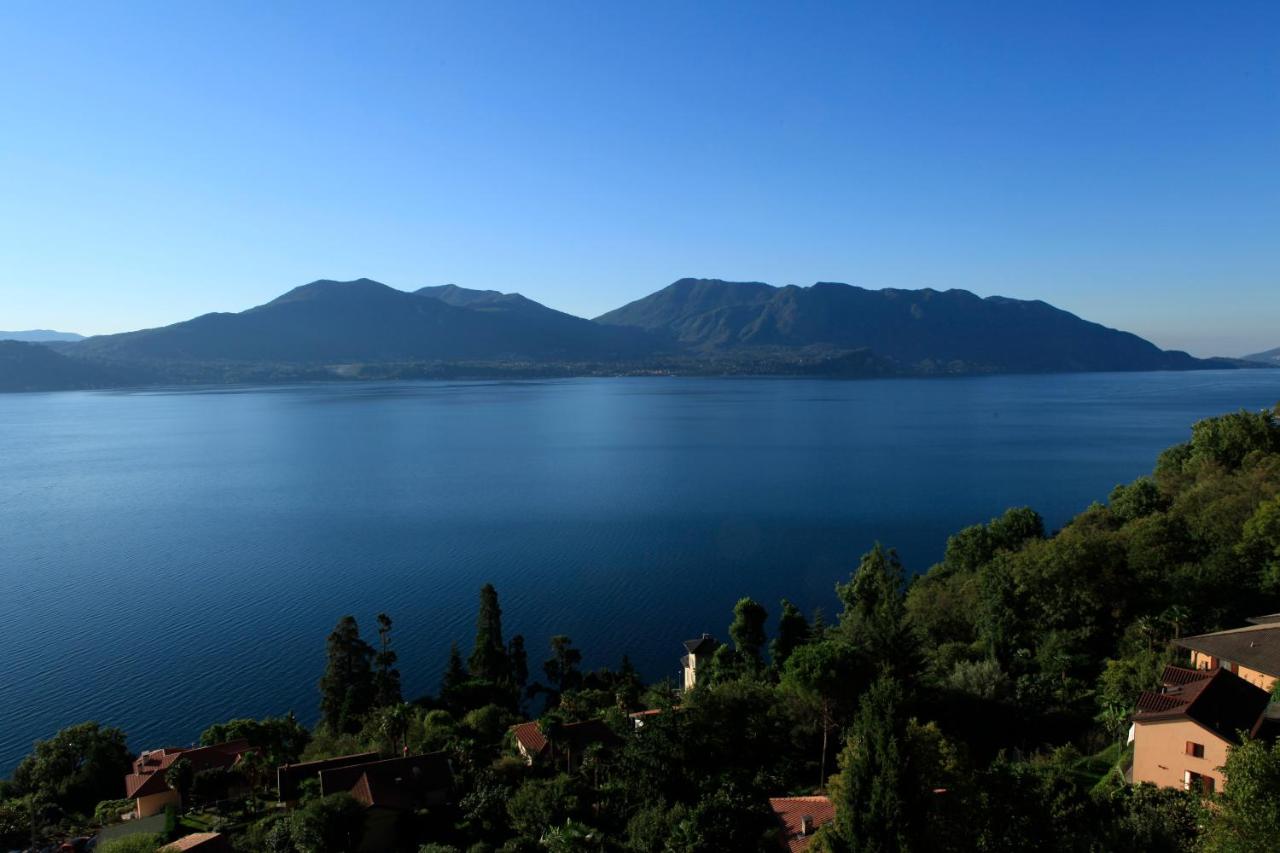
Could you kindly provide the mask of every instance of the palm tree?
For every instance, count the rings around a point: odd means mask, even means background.
[[[256,811],[258,807],[257,794],[270,768],[267,760],[260,750],[255,749],[244,753],[237,762],[237,767],[248,783],[250,804],[252,810]]]
[[[393,754],[399,754],[407,750],[407,735],[414,716],[413,707],[406,703],[400,703],[381,709],[378,725],[381,734],[386,740]]]

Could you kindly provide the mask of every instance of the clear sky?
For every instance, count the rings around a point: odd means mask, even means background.
[[[240,2],[72,3],[14,0],[0,16],[0,329],[49,327],[91,334],[165,324],[212,310],[242,310],[313,279],[371,277],[405,289],[441,283],[516,291],[571,313],[593,316],[686,276],[807,284],[823,279],[877,287],[952,287],[1045,301],[1195,354],[1236,354],[1280,345],[1280,2],[1258,2],[742,2],[286,3]]]

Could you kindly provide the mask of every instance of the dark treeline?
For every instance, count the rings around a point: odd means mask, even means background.
[[[625,657],[616,668],[584,671],[581,652],[568,636],[552,636],[539,653],[519,635],[505,637],[497,590],[481,590],[472,648],[453,647],[437,693],[404,701],[389,616],[365,640],[352,616],[341,619],[327,641],[327,667],[319,684],[321,721],[309,732],[290,717],[214,725],[201,738],[207,744],[243,736],[262,749],[262,766],[369,751],[390,755],[445,750],[452,760],[456,784],[450,802],[403,820],[401,849],[423,851],[631,851],[635,853],[776,850],[780,841],[767,798],[823,792],[832,797],[837,818],[819,831],[813,849],[833,851],[1253,851],[1280,847],[1280,750],[1249,740],[1228,759],[1226,791],[1213,795],[1124,784],[1125,735],[1137,693],[1156,684],[1179,636],[1238,625],[1245,617],[1280,610],[1280,429],[1274,412],[1240,412],[1196,423],[1189,441],[1163,452],[1151,475],[1121,486],[1050,536],[1036,512],[1022,507],[950,537],[942,562],[909,582],[894,550],[876,544],[836,588],[840,608],[831,619],[743,598],[726,617],[725,642],[698,672],[698,687],[685,693],[668,683],[644,685]],[[0,844],[23,845],[32,833],[84,826],[119,790],[129,759],[123,733],[89,723],[42,742],[0,789]],[[304,790],[301,806],[288,813],[250,803],[216,818],[240,849],[294,853],[351,849],[364,816],[349,797]],[[515,749],[509,728],[536,713],[551,757],[528,765]],[[567,725],[601,719],[616,732],[616,741],[573,751]],[[215,800],[226,779],[182,779],[193,803]],[[271,776],[250,778],[251,800],[271,798]],[[656,709],[635,729],[628,713]]]

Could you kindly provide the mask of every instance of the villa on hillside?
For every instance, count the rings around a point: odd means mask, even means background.
[[[553,759],[565,754],[571,763],[575,756],[581,756],[589,745],[598,744],[607,749],[617,745],[620,739],[603,720],[589,720],[584,722],[563,724],[558,740],[553,744],[546,736],[539,722],[535,721],[518,724],[509,729],[518,752],[530,766],[536,760]]]
[[[686,653],[681,659],[683,677],[682,681],[684,690],[691,690],[696,684],[698,666],[711,658],[720,644],[709,634],[703,633],[700,638],[684,641]]]
[[[280,803],[292,807],[300,798],[304,781],[315,779],[318,791],[320,775],[323,771],[373,762],[379,760],[380,756],[376,751],[354,754],[307,762],[283,765],[277,768],[277,789]]]
[[[1170,665],[1163,671],[1160,690],[1141,693],[1132,719],[1131,740],[1134,746],[1132,782],[1149,782],[1158,786],[1212,792],[1221,790],[1224,782],[1221,770],[1230,748],[1240,743],[1242,737],[1257,737],[1269,726],[1270,694],[1224,667],[1192,669]]]
[[[780,839],[781,848],[792,853],[798,853],[808,849],[817,830],[835,819],[835,810],[831,798],[824,796],[800,796],[790,797],[770,798],[769,805],[782,828]]]
[[[1200,670],[1225,669],[1265,691],[1270,691],[1280,677],[1280,614],[1250,618],[1251,624],[1244,627],[1177,639],[1177,644],[1190,651],[1192,668]]]
[[[143,818],[162,813],[168,805],[182,806],[179,792],[170,787],[165,778],[167,771],[180,758],[189,761],[195,773],[211,769],[232,769],[246,753],[257,751],[245,740],[237,740],[217,745],[187,748],[169,747],[144,752],[133,762],[133,772],[125,777],[126,798],[135,800],[134,817]]]

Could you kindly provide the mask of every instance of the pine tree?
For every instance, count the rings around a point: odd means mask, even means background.
[[[737,602],[734,608],[734,618],[729,629],[729,634],[739,658],[746,661],[752,671],[759,671],[762,666],[762,655],[766,640],[765,623],[767,619],[767,612],[763,606],[747,596]]]
[[[480,604],[477,616],[475,645],[468,662],[472,676],[496,683],[506,682],[510,677],[509,662],[502,634],[501,613],[496,590],[491,584],[485,584],[480,593]]]
[[[441,691],[442,697],[446,697],[454,692],[469,679],[469,675],[465,669],[457,642],[451,644],[449,661],[442,680]]]
[[[360,638],[356,620],[350,614],[341,619],[327,640],[327,667],[320,682],[322,722],[334,733],[358,731],[361,719],[369,709],[373,700],[373,681],[371,663],[374,656],[374,649]]]
[[[375,691],[375,706],[380,708],[401,704],[402,700],[400,671],[395,668],[397,654],[391,649],[391,638],[392,620],[386,613],[380,613],[377,617],[379,628],[379,650],[373,660],[377,669],[374,679]]]
[[[801,611],[785,597],[781,602],[782,608],[779,618],[777,634],[770,647],[771,657],[774,667],[780,670],[785,664],[787,659],[795,649],[809,641],[810,628]]]

